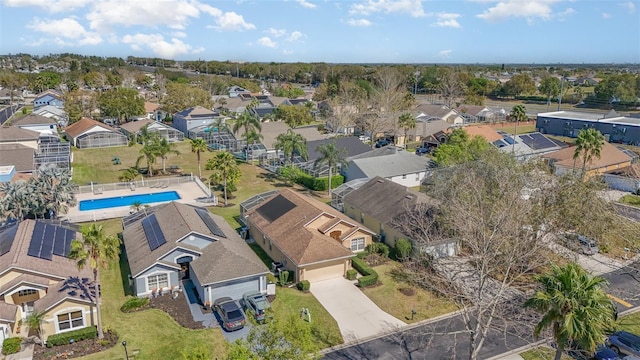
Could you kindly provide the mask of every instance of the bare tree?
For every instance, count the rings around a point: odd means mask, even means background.
[[[338,94],[328,100],[332,112],[328,118],[328,122],[333,132],[335,133],[340,129],[356,123],[357,116],[361,113],[366,96],[366,91],[361,87],[356,84],[348,82],[342,82],[338,90]]]
[[[371,94],[369,112],[371,115],[365,120],[365,124],[370,132],[373,141],[378,133],[387,130],[391,131],[395,135],[397,128],[397,122],[398,114],[408,106],[406,95],[407,91],[404,81],[406,80],[400,72],[391,67],[382,67],[378,69],[375,78],[375,85]]]
[[[459,72],[453,69],[445,68],[439,68],[437,77],[438,81],[438,87],[444,100],[446,105],[451,108],[453,103],[457,99],[461,96],[465,94],[465,84],[461,80]]]

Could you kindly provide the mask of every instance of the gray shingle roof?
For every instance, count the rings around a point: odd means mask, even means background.
[[[309,157],[308,161],[314,161],[322,156],[316,150],[318,146],[333,142],[335,142],[337,149],[344,151],[343,158],[348,158],[370,151],[371,147],[361,141],[356,137],[351,136],[347,137],[338,137],[330,139],[316,140],[307,142],[307,149]]]
[[[426,157],[422,157],[394,147],[388,146],[383,148],[373,150],[355,157],[348,163],[348,167],[354,166],[360,169],[363,174],[367,177],[372,178],[376,176],[386,177],[385,178],[424,171],[432,167],[432,161]]]
[[[261,133],[264,139],[260,142],[268,149],[273,149],[278,135],[286,133],[288,129],[291,129],[286,123],[279,121],[267,122],[261,124],[262,129]],[[318,131],[316,126],[303,126],[292,129],[294,132],[303,136],[308,142],[323,139],[325,137]]]
[[[34,163],[34,156],[35,150],[27,146],[17,143],[5,143],[0,145],[0,166],[7,166],[14,165],[16,172],[27,172],[35,170]]]
[[[39,132],[21,128],[17,127],[0,127],[0,142],[29,141],[34,141],[38,140],[40,134]]]
[[[38,125],[45,124],[57,124],[56,121],[48,117],[32,113],[30,114],[16,119],[12,119],[10,123],[12,127],[13,126]]]

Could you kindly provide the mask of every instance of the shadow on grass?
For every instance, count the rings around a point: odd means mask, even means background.
[[[258,244],[254,243],[250,243],[249,246],[256,254],[265,265],[270,269],[271,269],[273,260],[270,257]]]
[[[128,262],[124,248],[124,244],[121,244],[121,251],[119,259],[119,263],[121,278],[125,296],[130,296],[128,295],[135,296],[133,289],[130,283],[129,278],[131,274]]]
[[[343,340],[336,336],[331,334],[331,332],[322,330],[315,327],[311,327],[311,332],[314,338],[324,346],[321,347],[326,348],[331,347],[343,343]]]

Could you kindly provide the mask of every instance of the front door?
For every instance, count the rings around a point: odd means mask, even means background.
[[[34,309],[34,302],[32,301],[28,301],[30,302],[25,302],[21,304],[22,308],[23,320],[27,319],[29,315],[31,315]]]

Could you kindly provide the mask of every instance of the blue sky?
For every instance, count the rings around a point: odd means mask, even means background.
[[[37,55],[66,52],[88,55],[155,57],[180,60],[217,60],[278,62],[381,63],[640,63],[640,0],[459,0],[437,1],[405,0],[364,0],[342,1],[316,0],[255,0],[251,1],[169,0],[0,0],[0,53],[28,53]]]

